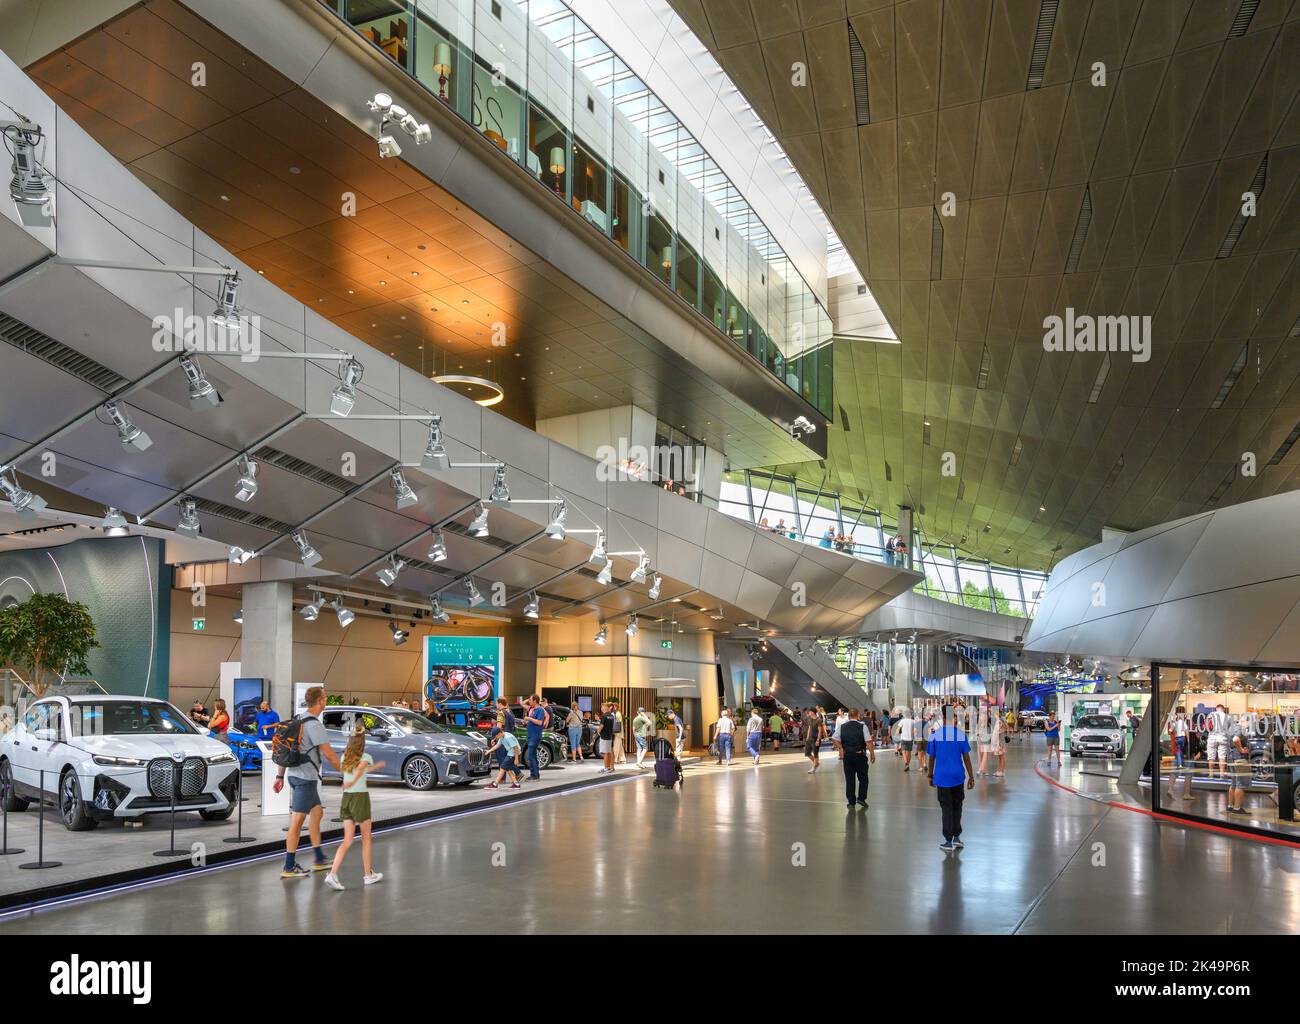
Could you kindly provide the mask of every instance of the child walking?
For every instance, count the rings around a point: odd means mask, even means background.
[[[356,830],[360,828],[362,842],[363,884],[370,885],[381,881],[384,875],[373,870],[371,857],[372,821],[370,798],[367,785],[367,773],[384,768],[386,762],[375,763],[371,755],[365,752],[365,727],[358,721],[344,751],[341,763],[343,786],[341,813],[343,819],[344,837],[325,880],[327,886],[337,891],[344,891],[344,887],[339,880],[338,873],[353,842]]]
[[[521,788],[522,772],[520,761],[520,745],[516,737],[510,732],[503,729],[497,735],[491,747],[486,751],[485,756],[495,752],[499,768],[496,779],[484,788],[497,790],[508,772],[513,776],[513,782],[509,789],[516,790]]]

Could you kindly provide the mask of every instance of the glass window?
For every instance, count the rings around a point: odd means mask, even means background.
[[[410,71],[411,32],[410,17],[407,4],[403,2],[389,2],[385,0],[347,0],[345,7],[345,16],[353,27],[391,60]]]
[[[772,477],[762,474],[751,473],[751,486],[758,525],[771,531],[787,534],[795,531],[794,503],[792,493],[792,482],[788,478]]]
[[[989,611],[993,610],[989,592],[990,587],[987,563],[964,561],[959,564],[959,577],[962,589],[962,603],[968,607]]]

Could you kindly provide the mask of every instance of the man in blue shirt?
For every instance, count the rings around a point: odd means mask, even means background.
[[[948,853],[965,845],[961,840],[961,817],[964,798],[964,788],[973,788],[975,777],[970,758],[970,745],[964,733],[956,723],[955,708],[944,707],[943,724],[935,729],[926,747],[929,758],[929,783],[936,788],[942,812],[942,827],[945,841],[939,846]]]
[[[267,700],[262,700],[256,715],[256,720],[257,739],[270,743],[273,736],[275,726],[281,721],[280,717],[270,706]]]
[[[534,695],[527,698],[526,719],[526,760],[529,770],[529,780],[540,780],[540,770],[538,756],[538,750],[547,716],[547,712]]]

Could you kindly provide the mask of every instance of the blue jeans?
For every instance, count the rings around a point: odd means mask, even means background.
[[[1186,745],[1186,737],[1179,736],[1175,738],[1175,766],[1179,768],[1183,766],[1184,757]]]
[[[730,764],[733,740],[733,735],[729,733],[720,733],[717,739],[718,756],[720,764],[724,760]]]
[[[581,753],[582,745],[583,727],[582,726],[568,728],[568,738],[571,756],[576,756]]]
[[[895,566],[895,556],[893,550],[886,549],[884,552],[885,564],[889,566]]]
[[[540,778],[540,769],[538,759],[538,748],[540,741],[539,739],[528,739],[526,749],[526,761],[529,771],[529,777],[535,780]]]

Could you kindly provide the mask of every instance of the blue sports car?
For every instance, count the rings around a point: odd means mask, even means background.
[[[256,731],[244,732],[233,728],[228,731],[228,737],[232,751],[239,760],[240,769],[245,772],[260,771],[262,766],[261,752],[256,745]]]

